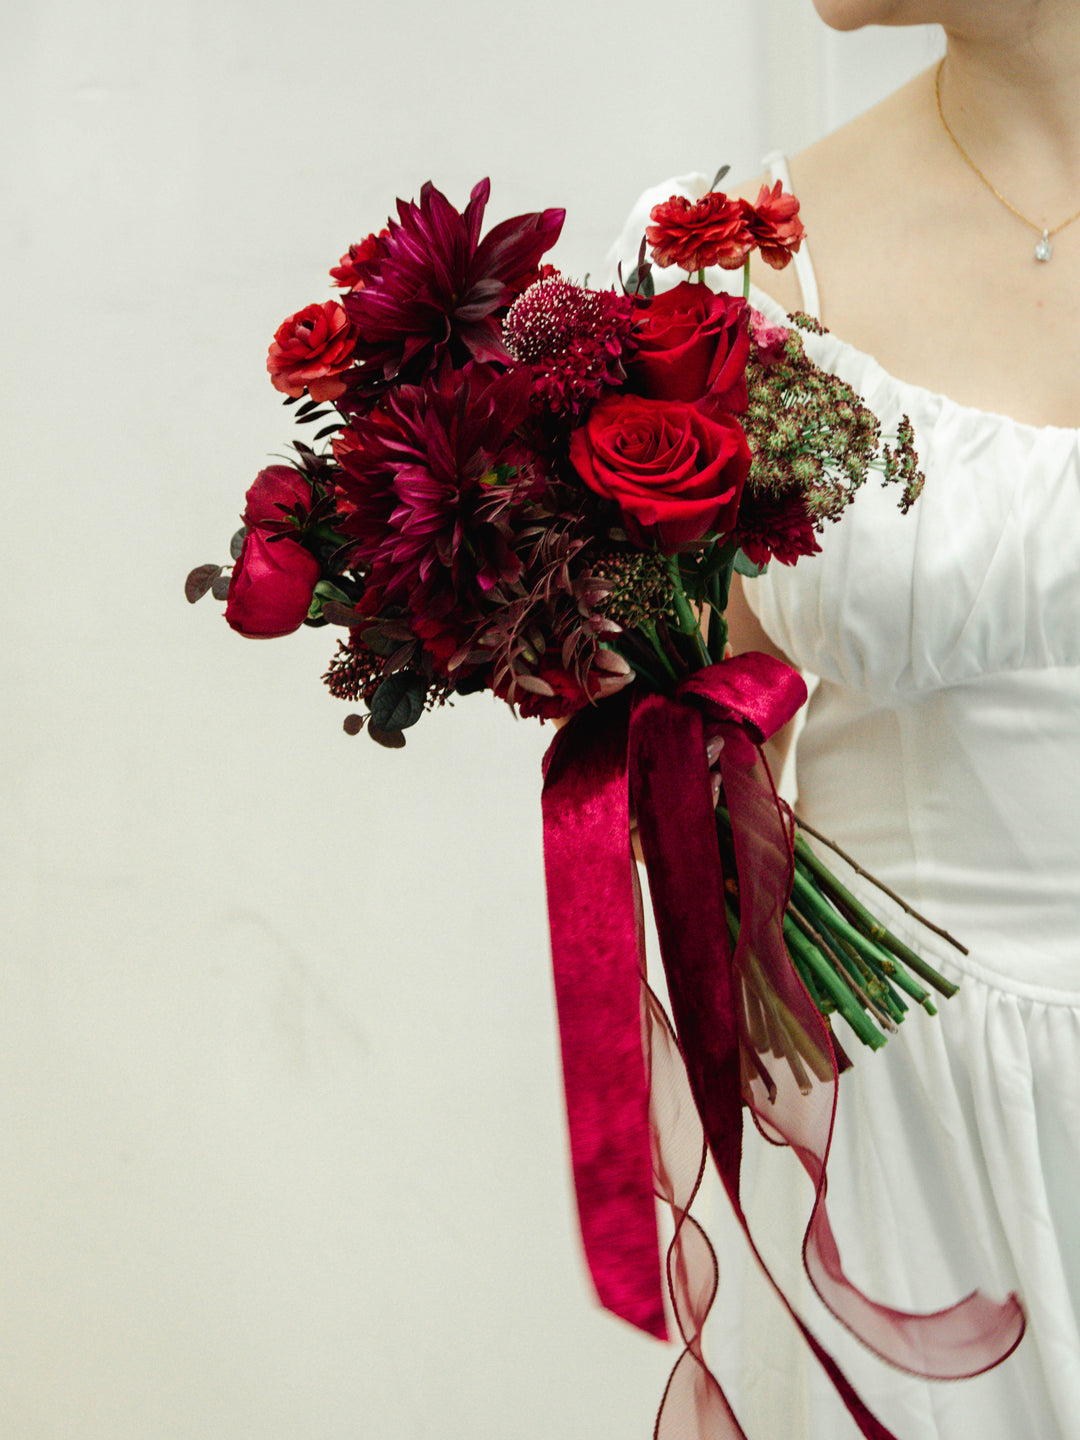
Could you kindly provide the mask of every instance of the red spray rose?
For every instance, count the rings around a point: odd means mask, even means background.
[[[737,413],[745,410],[748,401],[745,369],[750,348],[745,301],[714,292],[704,286],[685,282],[649,300],[639,300],[635,306],[637,352],[628,368],[631,389],[645,397],[692,402],[708,397],[715,407]]]
[[[258,528],[248,533],[231,578],[225,614],[226,620],[233,629],[250,638],[275,638],[297,630],[306,617],[321,571],[318,561],[303,545],[288,538],[270,539]]]
[[[306,388],[312,399],[332,401],[344,394],[346,384],[339,377],[351,364],[355,337],[352,326],[343,307],[335,300],[319,304],[311,304],[284,321],[277,331],[268,353],[267,366],[274,388],[294,398],[301,396]]]
[[[790,332],[783,326],[774,324],[758,311],[751,307],[749,321],[751,338],[756,348],[756,358],[764,368],[770,368],[784,359]]]
[[[246,494],[246,507],[241,518],[248,529],[270,522],[280,522],[298,504],[310,510],[312,499],[312,487],[309,479],[290,465],[278,465],[265,468],[259,473]]]
[[[750,466],[750,451],[741,426],[726,413],[707,414],[691,404],[619,394],[596,403],[585,425],[572,432],[569,458],[586,486],[619,505],[628,535],[643,547],[655,542],[666,553],[690,547],[711,533],[726,533],[735,523],[743,484]]]
[[[690,272],[716,265],[726,269],[740,269],[753,246],[745,209],[741,202],[720,192],[710,192],[695,202],[676,194],[652,209],[646,236],[655,263],[664,269],[674,264]]]
[[[783,191],[781,182],[777,181],[771,191],[767,185],[762,187],[753,207],[747,207],[748,224],[753,243],[759,248],[763,260],[773,268],[784,269],[801,244],[805,231],[799,218],[799,201],[791,194]]]

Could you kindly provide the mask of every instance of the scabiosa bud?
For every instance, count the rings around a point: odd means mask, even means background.
[[[532,368],[535,390],[548,410],[576,415],[607,389],[619,387],[626,381],[624,362],[632,352],[632,299],[609,291],[595,291],[576,284],[555,273],[534,283],[514,302],[503,325],[504,344],[516,361]]]

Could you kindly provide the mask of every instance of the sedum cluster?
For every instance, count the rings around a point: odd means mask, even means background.
[[[747,483],[753,495],[773,501],[801,500],[806,516],[819,533],[825,520],[836,520],[874,468],[882,472],[884,483],[899,482],[904,486],[899,508],[906,513],[924,483],[914,448],[910,422],[903,416],[894,445],[882,444],[880,423],[847,382],[817,366],[806,354],[798,331],[789,330],[782,346],[770,349],[766,356],[755,344],[748,369],[749,405],[742,421],[754,457]]]

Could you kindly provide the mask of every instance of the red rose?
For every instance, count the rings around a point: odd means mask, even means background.
[[[739,269],[744,263],[753,245],[748,227],[746,210],[742,203],[719,192],[709,192],[697,202],[676,194],[653,208],[645,235],[655,263],[663,268],[674,264],[690,272],[716,265],[726,269]]]
[[[707,396],[719,408],[737,413],[745,410],[748,401],[745,369],[749,353],[746,301],[711,291],[708,287],[685,282],[649,300],[639,300],[635,307],[637,350],[628,370],[632,390],[650,398],[694,402]]]
[[[321,570],[314,556],[298,542],[285,537],[271,540],[259,528],[248,532],[230,581],[225,617],[231,628],[250,638],[275,638],[296,631],[306,617]]]
[[[246,493],[246,507],[241,518],[248,529],[270,522],[280,522],[298,503],[309,510],[312,502],[312,487],[309,479],[291,466],[275,465],[260,472]]]
[[[759,248],[763,260],[775,269],[784,269],[801,244],[805,231],[799,218],[799,202],[794,196],[782,190],[781,182],[777,181],[772,189],[763,185],[754,206],[747,208],[748,224],[753,243]]]
[[[294,398],[301,396],[306,388],[312,400],[335,400],[345,392],[345,383],[337,377],[351,364],[355,339],[353,328],[343,307],[334,300],[320,304],[311,304],[284,321],[277,331],[268,353],[267,366],[274,388]]]
[[[569,458],[587,487],[618,504],[628,535],[642,547],[654,541],[668,553],[694,545],[708,534],[728,532],[735,522],[743,484],[750,465],[750,451],[741,427],[733,417],[723,413],[707,414],[691,404],[616,394],[595,404],[585,425],[572,432]]]

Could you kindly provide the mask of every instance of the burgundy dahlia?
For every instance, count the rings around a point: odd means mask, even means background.
[[[418,382],[446,357],[459,368],[468,360],[509,362],[501,337],[500,322],[507,306],[536,278],[540,257],[558,239],[565,213],[561,208],[523,215],[501,222],[482,239],[479,233],[491,185],[486,179],[475,186],[465,212],[458,212],[430,181],[422,187],[419,203],[398,200],[398,220],[391,219],[371,258],[355,263],[351,277],[355,288],[343,300],[357,335],[351,386],[357,395],[375,394],[389,382]]]
[[[355,540],[355,555],[369,571],[364,602],[368,614],[391,605],[406,610],[432,650],[451,653],[480,618],[486,597],[499,586],[514,586],[522,564],[512,545],[515,507],[537,488],[532,454],[514,434],[529,411],[529,384],[525,374],[470,362],[462,372],[445,365],[421,386],[397,386],[376,409],[352,423],[347,444],[339,445],[338,503],[342,530]]]

